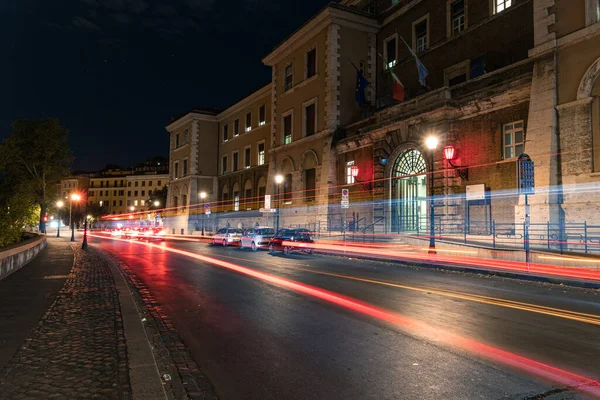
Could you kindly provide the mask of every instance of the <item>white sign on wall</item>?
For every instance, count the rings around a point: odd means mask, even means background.
[[[466,199],[467,201],[474,200],[485,200],[485,184],[480,184],[476,185],[467,185],[466,188]]]
[[[265,209],[270,209],[271,207],[271,195],[265,195],[265,199],[264,206]]]

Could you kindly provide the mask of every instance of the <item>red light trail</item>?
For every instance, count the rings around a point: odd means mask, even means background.
[[[574,388],[589,395],[600,398],[600,382],[595,380],[566,371],[471,339],[426,324],[387,310],[336,293],[272,275],[239,265],[183,250],[153,244],[94,235],[89,235],[100,238],[128,242],[178,254],[192,258],[252,277],[259,280],[322,300],[359,313],[396,325],[411,333],[424,337],[437,343],[441,343],[511,367],[545,380],[552,381],[568,387]]]

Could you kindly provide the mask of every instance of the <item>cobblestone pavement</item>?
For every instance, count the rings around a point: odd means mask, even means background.
[[[75,263],[65,284],[49,309],[4,370],[0,372],[0,399],[75,399],[86,398],[125,399],[131,398],[127,359],[127,353],[118,295],[112,274],[107,264],[93,248],[84,251],[74,245]]]

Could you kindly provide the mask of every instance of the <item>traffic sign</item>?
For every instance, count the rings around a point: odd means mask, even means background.
[[[349,201],[349,189],[342,189],[342,201]]]
[[[262,213],[273,213],[277,211],[275,209],[265,208],[261,208],[258,210]]]
[[[206,204],[204,205],[205,213],[206,215],[210,215],[211,213],[210,204]]]
[[[271,195],[265,195],[265,199],[264,208],[267,209],[271,209]]]
[[[531,159],[527,154],[521,154],[517,160],[517,176],[518,194],[534,194],[535,181],[534,176],[534,163]]]
[[[344,209],[348,209],[349,207],[349,202],[347,201],[342,201],[341,204],[341,208]]]

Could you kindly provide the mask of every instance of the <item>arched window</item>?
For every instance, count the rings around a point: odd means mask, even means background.
[[[397,232],[410,231],[416,231],[420,229],[424,229],[426,225],[427,209],[427,204],[426,199],[427,195],[426,178],[427,166],[423,155],[417,149],[410,149],[405,151],[398,157],[394,163],[391,175],[392,180],[391,184],[392,210],[392,229]]]

